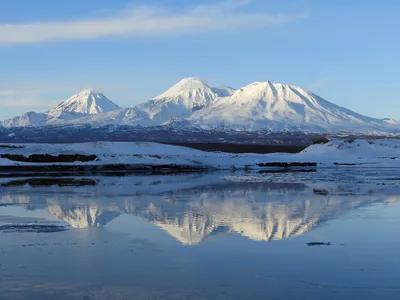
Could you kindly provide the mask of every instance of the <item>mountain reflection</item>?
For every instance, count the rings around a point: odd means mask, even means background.
[[[210,236],[220,234],[239,234],[255,241],[266,241],[279,240],[298,236],[315,228],[354,209],[376,203],[390,201],[387,197],[380,195],[333,195],[323,196],[314,194],[312,189],[302,184],[235,183],[219,183],[185,188],[175,187],[169,191],[138,193],[131,191],[124,194],[103,196],[103,189],[88,187],[78,193],[71,188],[57,189],[52,192],[29,192],[17,193],[2,191],[1,202],[25,205],[29,209],[43,208],[58,218],[67,222],[74,228],[102,227],[122,214],[129,214],[141,217],[166,232],[184,245],[197,245]],[[102,186],[107,189],[107,183]],[[391,198],[391,202],[398,200]]]
[[[65,221],[75,228],[101,227],[105,225],[112,220],[120,215],[120,212],[108,211],[104,211],[98,206],[90,205],[92,206],[78,207],[73,208],[69,207],[63,207],[58,204],[49,204],[46,209],[52,214],[58,218]]]

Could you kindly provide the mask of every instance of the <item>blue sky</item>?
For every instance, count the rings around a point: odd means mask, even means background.
[[[332,102],[372,117],[400,119],[400,97],[395,91],[398,85],[400,65],[400,41],[398,37],[400,1],[388,0],[338,0],[332,1],[310,0],[139,0],[73,0],[65,1],[43,0],[1,0],[0,19],[0,120],[29,111],[44,111],[82,89],[93,86],[121,106],[129,107],[156,96],[184,77],[197,76],[212,85],[227,85],[238,88],[251,82],[268,80],[302,86]]]

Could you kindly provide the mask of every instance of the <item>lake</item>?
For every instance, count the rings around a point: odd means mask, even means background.
[[[0,197],[0,299],[400,299],[400,284],[397,277],[400,272],[400,170],[395,168],[377,169],[334,168],[330,170],[286,173],[197,173],[189,174],[86,177],[2,178]]]

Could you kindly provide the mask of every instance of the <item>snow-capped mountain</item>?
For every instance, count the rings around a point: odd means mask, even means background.
[[[206,130],[211,130],[282,131],[328,132],[333,133],[339,132],[368,133],[372,132],[391,133],[400,133],[400,121],[388,119],[378,119],[367,117],[327,101],[309,91],[300,87],[277,83],[269,81],[252,83],[238,90],[226,86],[218,87],[212,87],[196,77],[189,77],[182,80],[157,97],[131,108],[122,109],[102,94],[90,89],[82,91],[45,113],[30,113],[1,122],[4,127],[53,125],[64,124],[89,124],[93,126],[114,125],[126,125],[147,127],[158,126],[167,126],[176,128],[192,126]]]
[[[2,122],[0,124],[1,125],[5,127],[16,127],[37,126],[41,126],[46,123],[47,119],[47,115],[44,113],[28,112],[20,116],[14,117],[10,119],[5,120]]]
[[[102,93],[97,92],[93,89],[86,89],[77,94],[74,95],[65,101],[59,104],[50,110],[46,113],[51,116],[57,116],[61,115],[66,112],[71,113],[76,113],[86,115],[90,115],[108,112],[117,110],[121,108],[106,97]]]
[[[232,94],[234,89],[227,87],[221,87],[217,88],[211,87],[198,78],[191,77],[183,79],[160,95],[154,98],[132,108],[117,110],[109,113],[90,116],[75,122],[84,123],[88,123],[96,125],[113,124],[121,124],[147,126],[152,126],[177,124],[177,120],[186,126],[188,122],[181,122],[189,117],[195,112],[209,106],[218,98]]]
[[[314,94],[299,87],[265,81],[267,82],[256,82],[246,86],[237,91],[228,97],[220,98],[208,107],[193,114],[190,118],[194,123],[203,127],[211,127],[226,126],[240,129],[245,128],[250,130],[265,129],[279,130],[286,129],[291,129],[317,131],[334,129],[341,130],[351,130],[355,128],[370,127],[385,125],[379,120],[363,116],[354,112],[329,102]]]
[[[92,89],[86,89],[74,95],[65,101],[64,101],[48,111],[44,113],[29,112],[21,116],[16,117],[3,121],[2,124],[5,127],[17,127],[34,126],[53,125],[62,124],[74,120],[83,118],[89,115],[94,115],[113,111],[121,109],[118,105],[114,103],[102,94]]]
[[[165,92],[149,101],[137,106],[137,109],[146,113],[154,125],[158,125],[168,121],[172,118],[187,118],[194,112],[209,106],[211,104],[219,97],[226,96],[229,92],[225,89],[212,88],[198,78],[191,77],[182,80],[173,86]]]

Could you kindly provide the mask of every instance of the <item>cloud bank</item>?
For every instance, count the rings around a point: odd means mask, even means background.
[[[151,6],[130,7],[108,17],[58,22],[42,22],[15,24],[0,24],[0,45],[27,44],[59,41],[86,40],[108,37],[140,37],[197,34],[216,31],[269,28],[293,22],[303,18],[304,14],[273,14],[265,12],[244,12],[244,7],[249,6],[252,1],[242,0],[233,0],[216,3],[212,5],[202,5],[183,10]]]

